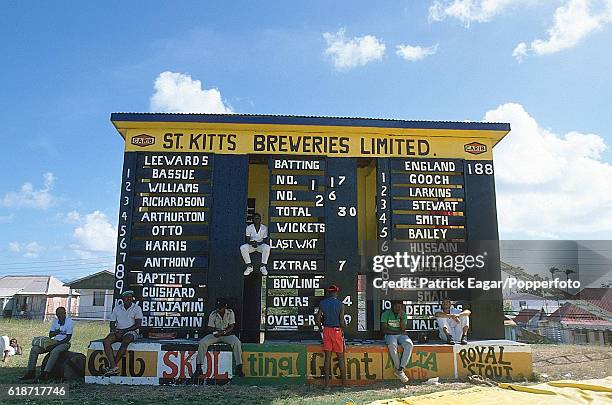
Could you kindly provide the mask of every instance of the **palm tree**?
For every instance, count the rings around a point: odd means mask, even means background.
[[[577,272],[573,271],[575,270],[570,269],[566,269],[564,272],[566,276],[566,281],[568,281],[568,284],[566,286],[566,292],[569,293],[569,275]]]
[[[559,271],[561,270],[556,267],[551,267],[550,266],[549,271],[551,274],[551,279],[555,280],[554,279],[554,274],[557,272],[561,272]]]

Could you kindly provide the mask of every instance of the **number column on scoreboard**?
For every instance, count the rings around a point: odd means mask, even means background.
[[[326,162],[325,158],[287,157],[272,157],[269,161],[270,185],[269,201],[270,201],[268,230],[270,238],[271,256],[267,267],[270,275],[262,279],[262,288],[265,292],[265,297],[262,301],[262,328],[270,332],[283,331],[314,330],[314,312],[319,300],[324,294],[323,283],[325,268],[325,245],[327,228],[325,214],[325,179]]]
[[[337,284],[340,288],[339,298],[344,303],[347,332],[354,334],[358,329],[358,321],[357,276],[360,267],[358,234],[357,197],[357,160],[353,158],[328,158],[326,174],[327,180],[325,207],[326,231],[325,257],[326,263],[325,279],[326,285]]]
[[[185,333],[206,328],[205,304],[208,261],[208,241],[212,188],[211,179],[212,155],[173,153],[138,153],[134,201],[131,250],[128,260],[129,280],[130,288],[134,289],[144,313],[143,330],[148,331],[179,330]]]
[[[130,152],[125,152],[124,159],[121,188],[120,205],[118,225],[118,234],[116,260],[115,269],[114,306],[118,305],[121,301],[121,295],[123,291],[127,289],[127,273],[126,266],[130,248],[132,229],[132,221],[134,201],[134,186],[136,171],[136,153]]]
[[[376,205],[376,213],[378,253],[383,255],[390,254],[393,227],[392,218],[391,183],[390,162],[389,158],[379,158],[377,161],[377,182]],[[385,269],[380,276],[384,280],[389,280],[389,272]]]
[[[476,271],[472,271],[469,275],[477,280],[498,281],[501,277],[495,192],[494,171],[493,160],[465,160],[465,172],[467,229],[469,237],[468,250],[469,255],[483,255],[485,264],[484,268]],[[474,289],[471,292],[471,309],[473,313],[471,324],[473,336],[482,339],[504,338],[503,322],[503,299],[501,290],[493,289],[486,291]]]
[[[394,274],[393,280],[403,276],[412,277],[426,277],[430,280],[464,277],[461,273],[440,271],[439,266],[440,260],[436,261],[435,256],[446,264],[445,257],[465,254],[466,245],[464,168],[462,159],[391,159],[391,181],[393,236],[399,250],[420,256],[422,260],[428,259],[416,269],[410,269]],[[420,288],[415,291],[406,291],[401,294],[403,299],[409,303],[406,313],[411,314],[413,330],[434,329],[433,310],[441,298],[448,296],[454,299],[465,299],[470,297],[462,290]]]

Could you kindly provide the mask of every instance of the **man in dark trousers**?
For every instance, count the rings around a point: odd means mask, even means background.
[[[129,344],[137,340],[139,336],[139,329],[141,325],[143,316],[142,310],[138,304],[134,302],[134,291],[128,290],[121,294],[123,302],[115,307],[112,312],[110,318],[110,332],[103,340],[104,352],[109,364],[104,375],[107,377],[118,375],[120,369],[117,365],[125,354],[128,348]],[[121,342],[120,348],[115,355],[111,344],[116,342]]]
[[[324,355],[324,374],[325,388],[329,387],[329,382],[331,374],[331,352],[336,353],[341,374],[342,386],[346,386],[346,370],[344,354],[345,349],[342,328],[346,327],[344,316],[344,306],[338,298],[339,287],[332,284],[327,289],[328,296],[320,302],[316,316],[316,323],[322,335]]]
[[[222,342],[231,346],[236,367],[235,375],[239,377],[244,377],[242,366],[242,353],[241,342],[234,332],[235,324],[235,315],[232,309],[229,309],[227,303],[223,298],[218,298],[216,304],[216,309],[210,313],[208,324],[208,329],[212,332],[200,339],[196,361],[196,367],[191,377],[193,383],[197,383],[199,376],[203,374],[202,365],[205,360],[205,356],[209,346],[215,343]]]

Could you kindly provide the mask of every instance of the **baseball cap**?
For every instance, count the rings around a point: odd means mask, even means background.
[[[125,297],[129,295],[134,296],[134,291],[130,290],[128,290],[124,291],[121,295],[123,297]]]
[[[339,292],[340,290],[340,289],[337,285],[333,284],[329,286],[328,285],[327,291],[330,292]]]

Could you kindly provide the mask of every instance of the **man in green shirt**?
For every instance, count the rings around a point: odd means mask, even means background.
[[[413,343],[406,333],[408,319],[404,309],[404,304],[400,301],[392,301],[392,308],[383,312],[381,316],[381,329],[385,335],[385,339],[394,367],[394,375],[404,383],[408,383],[409,380],[404,371],[404,369],[410,360],[413,347]],[[403,353],[400,361],[398,351],[398,345],[403,346]]]

